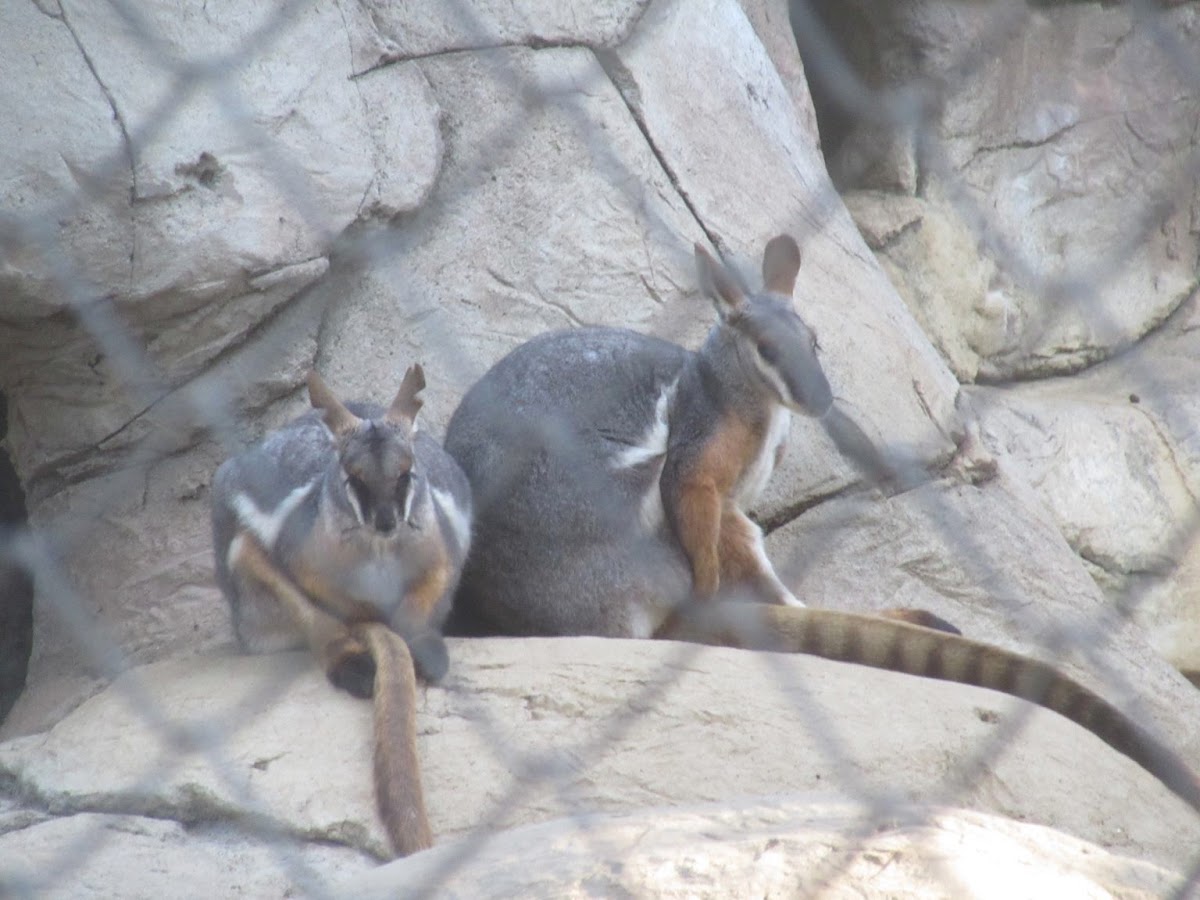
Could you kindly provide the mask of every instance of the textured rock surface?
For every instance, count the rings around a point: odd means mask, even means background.
[[[1058,828],[1116,851],[1181,869],[1180,848],[1200,844],[1200,820],[1143,771],[1067,721],[987,691],[810,659],[656,642],[553,639],[454,641],[452,674],[445,685],[420,695],[417,728],[431,823],[440,840],[583,813],[622,811],[817,790],[864,802],[915,802],[969,807]],[[254,658],[234,657],[169,661],[134,670],[47,732],[0,744],[0,771],[26,816],[71,817],[83,812],[146,816],[208,829],[258,821],[251,834],[277,833],[384,856],[387,842],[374,815],[370,779],[370,706],[333,690],[303,653]],[[998,748],[991,743],[1019,721],[1019,729]],[[14,841],[24,840],[18,832],[0,838],[0,854]],[[176,729],[166,739],[162,722]]]
[[[658,897],[799,896],[891,900],[964,897],[1065,896],[1084,898],[1151,898],[1166,895],[1181,882],[1175,875],[1141,862],[1114,856],[1053,831],[963,810],[903,810],[883,828],[858,808],[810,797],[789,797],[770,804],[743,804],[676,811],[658,810],[520,828],[466,851],[466,865],[456,861],[465,851],[461,844],[436,849],[338,884],[358,898],[391,897],[398,891],[430,889],[445,897],[535,897],[654,896]]]
[[[1009,472],[1035,492],[1059,530],[1115,604],[1124,609],[1144,628],[1155,648],[1176,666],[1192,674],[1200,670],[1200,592],[1195,575],[1200,554],[1197,544],[1197,498],[1200,488],[1195,421],[1200,413],[1194,391],[1200,335],[1196,328],[1196,305],[1193,299],[1167,327],[1132,352],[1071,379],[968,390],[983,442]]]
[[[887,271],[961,377],[1006,378],[1073,371],[1110,355],[1159,325],[1194,290],[1199,239],[1194,216],[1195,175],[1185,161],[1196,149],[1197,93],[1173,58],[1191,58],[1200,39],[1200,19],[1190,3],[1170,11],[1161,23],[1142,18],[1130,7],[1069,4],[973,6],[939,0],[908,0],[874,16],[872,4],[839,4],[832,14],[842,30],[855,23],[848,49],[871,82],[884,86],[936,85],[937,112],[919,126],[924,140],[920,151],[911,132],[891,140],[870,127],[849,135],[835,152],[834,168],[858,173],[857,186],[885,188],[902,196],[861,196],[850,204],[876,238],[871,247],[892,262]],[[980,249],[1000,266],[975,259]]]
[[[77,590],[124,656],[135,662],[215,646],[228,637],[224,611],[210,586],[206,482],[223,454],[298,408],[297,386],[314,360],[343,394],[382,398],[412,359],[422,359],[430,378],[425,419],[436,431],[473,378],[522,339],[550,328],[592,323],[626,324],[695,345],[712,321],[709,304],[696,296],[691,244],[714,239],[753,284],[764,239],[784,228],[801,238],[806,258],[796,296],[816,330],[840,403],[867,432],[932,460],[951,454],[956,384],[872,259],[824,174],[797,58],[770,40],[781,74],[737,2],[708,0],[702,8],[670,1],[655,4],[446,7],[409,29],[422,11],[397,4],[308,4],[283,23],[252,7],[158,9],[145,20],[125,21],[114,9],[67,3],[55,15],[25,14],[86,66],[73,76],[96,89],[91,105],[50,117],[13,149],[15,173],[44,162],[73,114],[117,122],[102,154],[79,165],[119,180],[102,209],[120,225],[101,229],[92,214],[78,213],[80,232],[126,242],[118,273],[105,276],[116,250],[71,250],[80,285],[112,299],[98,307],[124,322],[116,344],[85,335],[62,308],[41,260],[2,273],[24,302],[22,314],[0,325],[0,344],[9,350],[0,380],[13,408],[8,445],[29,496],[31,521],[54,533]],[[9,734],[43,728],[98,683],[69,630],[47,613],[38,620],[31,691],[4,727]],[[775,519],[858,478],[815,422],[803,421],[763,509]],[[4,188],[31,205],[75,202],[76,181],[19,175]],[[240,63],[187,82],[182,64],[202,65],[230,51]],[[753,4],[754,20],[763,31],[783,24],[781,8]],[[146,370],[121,350],[126,339],[143,346]],[[228,418],[235,409],[250,414],[245,435]],[[53,78],[37,76],[45,95],[63,88]]]
[[[168,714],[217,715],[226,772],[180,744],[160,744],[114,689],[78,706],[122,666],[227,649],[228,616],[212,584],[206,489],[220,458],[303,407],[298,385],[314,362],[341,393],[385,399],[414,358],[429,372],[425,421],[438,432],[464,389],[497,358],[533,333],[585,323],[625,324],[694,346],[712,317],[695,290],[691,243],[715,245],[754,284],[763,240],[787,229],[804,248],[796,301],[815,330],[841,408],[870,435],[941,475],[890,498],[864,490],[817,423],[803,420],[761,510],[773,556],[809,603],[860,610],[911,603],[944,614],[971,635],[1059,660],[1200,761],[1200,698],[1166,664],[1200,670],[1195,503],[1200,456],[1196,350],[1194,185],[1185,165],[1194,148],[1195,97],[1144,24],[1130,24],[1128,6],[904,2],[856,26],[884,85],[919,74],[943,86],[925,157],[906,135],[820,136],[843,172],[873,148],[849,216],[825,171],[803,65],[792,50],[783,0],[627,0],[618,3],[301,1],[280,17],[246,0],[140,6],[40,0],[0,6],[0,102],[18,124],[0,144],[0,384],[10,410],[5,446],[57,565],[39,574],[31,682],[0,734],[29,736],[2,745],[0,851],[22,857],[96,834],[121,851],[79,877],[102,881],[159,846],[234,888],[274,891],[271,836],[240,829],[251,787],[306,867],[332,879],[361,868],[384,846],[369,803],[366,706],[335,695],[302,659],[171,661],[139,671]],[[455,645],[459,672],[422,698],[422,737],[435,830],[445,838],[587,810],[609,811],[817,788],[855,796],[862,786],[1049,823],[1114,849],[1182,868],[1178,846],[1200,846],[1197,820],[1137,769],[1051,715],[1032,715],[1012,748],[988,745],[1007,702],[976,692],[825,664],[659,647],[565,643]],[[1175,40],[1194,46],[1196,7],[1166,13]],[[960,759],[995,751],[983,775],[959,791]],[[1063,275],[1105,288],[1094,295],[1035,290]],[[551,760],[564,782],[538,786],[526,750]],[[957,186],[984,211],[985,230],[963,217]],[[516,805],[495,806],[515,784]]]
[[[1121,700],[1157,721],[1193,759],[1200,759],[1200,695],[1170,666],[1148,651],[1144,630],[1118,616],[1056,528],[1052,518],[1039,510],[1031,492],[1016,479],[1004,475],[976,486],[943,479],[880,502],[864,495],[834,499],[771,534],[767,548],[797,597],[810,605],[868,612],[899,606],[928,609],[957,624],[968,636],[1040,656],[1068,669],[1111,699]]]
[[[345,848],[310,844],[295,844],[273,838],[257,839],[241,828],[189,826],[144,816],[94,813],[77,813],[22,826],[0,838],[0,884],[14,895],[71,900],[119,896],[128,900],[152,900],[159,897],[208,899],[217,896],[286,897],[297,893],[308,896],[319,895],[331,881],[344,881],[373,865],[363,854]]]

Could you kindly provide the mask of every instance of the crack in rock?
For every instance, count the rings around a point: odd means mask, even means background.
[[[704,222],[677,174],[654,139],[643,112],[640,91],[633,75],[613,50],[590,48],[597,61],[614,86],[647,144],[649,149],[684,205],[712,246],[720,248],[721,243]]]

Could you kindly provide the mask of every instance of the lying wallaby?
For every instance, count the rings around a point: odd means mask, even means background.
[[[468,391],[449,424],[445,446],[467,472],[476,502],[475,545],[464,570],[449,628],[451,632],[669,638],[803,653],[991,688],[1036,702],[1080,724],[1150,771],[1200,812],[1200,783],[1185,763],[1110,704],[1051,667],[1014,653],[910,622],[803,607],[776,575],[764,551],[760,529],[743,513],[767,483],[779,456],[792,411],[823,418],[840,447],[860,453],[871,444],[837,409],[818,358],[817,342],[792,307],[791,296],[801,260],[794,240],[781,235],[768,243],[763,258],[764,293],[746,294],[735,276],[696,245],[700,281],[717,307],[718,319],[700,350],[692,352],[667,342],[618,328],[581,328],[538,336],[512,351]],[[886,478],[892,472],[881,456],[868,449],[865,467]],[[767,603],[738,602],[745,592]]]
[[[376,794],[382,818],[397,853],[405,854],[430,845],[415,747],[415,671],[431,682],[443,677],[449,662],[441,630],[470,543],[470,490],[461,470],[434,439],[416,427],[424,376],[420,365],[410,367],[390,408],[340,403],[314,371],[307,380],[313,410],[267,436],[262,442],[222,464],[213,480],[212,509],[217,581],[230,602],[236,636],[247,652],[267,652],[309,645],[334,683],[364,698],[374,693]]]

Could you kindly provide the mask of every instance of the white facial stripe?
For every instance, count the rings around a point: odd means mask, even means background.
[[[782,402],[791,407],[795,408],[800,406],[799,400],[792,395],[785,382],[777,370],[766,362],[755,349],[752,353],[756,367],[774,388]]]
[[[412,510],[414,501],[418,488],[417,476],[414,470],[410,470],[410,474],[404,502],[403,513],[403,520],[410,525],[414,524],[412,517]]]
[[[435,504],[450,524],[456,539],[460,547],[465,548],[469,545],[471,526],[468,512],[459,507],[455,499],[450,493],[437,488],[432,488],[431,491]]]
[[[342,492],[349,504],[357,522],[361,525],[365,524],[365,516],[359,502],[356,494],[350,487],[348,477],[345,477],[343,472],[342,487]]]
[[[307,497],[316,484],[314,480],[291,491],[272,512],[268,513],[261,510],[248,494],[238,493],[233,499],[234,510],[241,525],[255,535],[268,551],[272,549],[287,518]]]
[[[630,468],[640,465],[666,453],[669,434],[668,414],[678,383],[678,378],[663,389],[656,402],[653,421],[638,444],[626,448],[614,456],[610,462],[611,468]]]

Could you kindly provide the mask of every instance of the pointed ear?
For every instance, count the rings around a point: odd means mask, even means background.
[[[765,290],[787,296],[792,296],[801,261],[800,251],[794,239],[789,235],[781,234],[769,241],[764,251],[762,271]]]
[[[701,244],[695,243],[694,248],[697,267],[701,288],[714,302],[721,318],[725,319],[740,310],[746,299],[745,293],[738,281],[723,264],[716,261]]]
[[[307,380],[308,392],[312,406],[322,412],[325,425],[335,435],[343,435],[353,430],[358,426],[360,419],[352,413],[336,398],[314,369],[309,374]]]
[[[424,402],[417,396],[426,384],[421,364],[414,364],[407,370],[397,394],[387,412],[384,419],[392,424],[412,426],[419,411]]]

